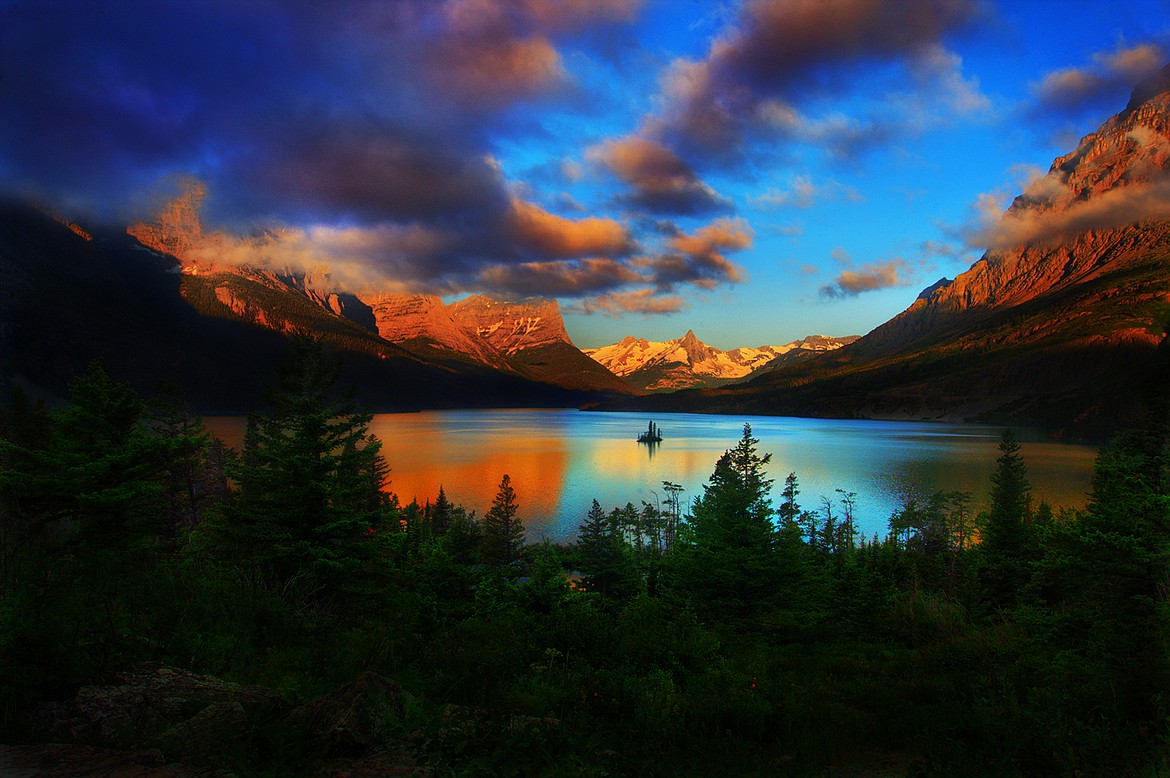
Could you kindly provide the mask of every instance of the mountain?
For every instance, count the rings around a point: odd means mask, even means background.
[[[585,353],[636,388],[651,392],[666,392],[685,388],[719,386],[748,376],[760,370],[799,360],[812,354],[834,349],[856,340],[857,336],[834,338],[817,335],[780,346],[741,347],[724,352],[700,341],[691,330],[682,337],[665,342],[655,342],[629,337],[609,346],[585,350]]]
[[[633,393],[630,386],[588,357],[572,343],[566,331],[556,300],[545,298],[526,298],[512,302],[500,301],[481,295],[473,295],[450,306],[453,319],[500,352],[517,372],[531,379],[566,388],[572,387],[604,392]]]
[[[391,293],[374,288],[347,295],[334,292],[327,268],[311,271],[274,268],[271,264],[225,263],[219,257],[232,256],[264,261],[278,232],[261,232],[242,241],[202,230],[198,216],[205,190],[198,181],[180,181],[181,193],[158,213],[152,222],[132,226],[128,232],[151,249],[180,258],[184,293],[203,314],[241,318],[260,326],[283,331],[306,330],[344,339],[348,347],[380,355],[390,346],[395,354],[408,354],[423,362],[462,373],[498,372],[512,377],[569,391],[632,393],[631,387],[583,355],[570,341],[555,299],[533,298],[504,302],[477,294],[448,306],[436,295]]]
[[[356,386],[361,401],[378,412],[449,407],[571,407],[599,399],[598,390],[536,380],[505,363],[491,345],[471,339],[497,367],[473,359],[428,359],[379,335],[387,310],[376,310],[354,295],[334,292],[325,274],[217,263],[198,233],[164,229],[157,223],[132,227],[133,236],[122,228],[76,225],[24,203],[0,201],[0,347],[0,396],[16,385],[36,396],[61,398],[69,381],[97,357],[105,361],[112,374],[146,394],[155,393],[160,381],[180,387],[193,406],[204,413],[243,413],[260,402],[264,387],[271,385],[289,333],[308,332],[322,338],[342,362],[342,382]],[[451,326],[451,318],[439,311],[435,317]],[[164,247],[187,257],[181,260]]]
[[[425,360],[445,362],[458,361],[484,365],[506,372],[515,372],[501,352],[455,319],[450,308],[444,304],[438,296],[418,294],[375,294],[358,296],[371,308],[379,337],[407,349]]]
[[[1047,174],[1022,193],[985,237],[992,247],[966,272],[928,287],[905,311],[852,344],[810,360],[764,373],[736,387],[681,393],[653,400],[662,409],[852,417],[980,420],[998,423],[1042,424],[1067,437],[1101,437],[1134,418],[1165,392],[1170,372],[1170,74],[1169,65],[1138,85],[1124,109],[1082,140],[1073,151],[1056,159]]]

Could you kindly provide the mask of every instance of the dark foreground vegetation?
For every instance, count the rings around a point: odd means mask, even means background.
[[[335,371],[315,343],[299,340],[264,413],[250,418],[243,452],[227,451],[172,399],[146,403],[96,365],[73,383],[69,404],[50,413],[16,396],[0,416],[0,743],[29,743],[51,737],[34,711],[147,660],[276,691],[286,707],[320,697],[360,677],[366,690],[393,678],[406,692],[378,737],[418,771],[436,775],[1170,775],[1170,509],[1165,406],[1153,401],[1146,425],[1118,436],[1099,458],[1087,509],[1078,512],[1032,503],[1020,448],[1006,432],[988,495],[945,493],[898,511],[884,540],[856,535],[849,492],[806,511],[795,474],[775,494],[750,429],[717,463],[702,496],[687,506],[667,481],[665,504],[589,510],[572,546],[527,545],[507,475],[489,512],[478,518],[445,499],[404,506],[381,489],[389,471],[364,414],[332,389]],[[251,728],[222,764],[240,776],[313,774],[334,757],[260,705],[237,712]]]

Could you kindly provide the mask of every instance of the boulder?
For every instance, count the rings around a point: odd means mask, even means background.
[[[157,663],[142,663],[115,675],[113,683],[82,687],[72,699],[64,702],[40,703],[32,712],[32,717],[45,739],[124,747],[143,744],[188,720],[211,705],[236,704],[248,714],[279,713],[288,708],[278,693],[261,687],[240,685]]]
[[[366,672],[331,694],[291,710],[284,722],[291,729],[316,742],[324,753],[332,755],[348,755],[359,754],[383,743],[393,727],[405,714],[404,693],[400,685],[373,672]]]

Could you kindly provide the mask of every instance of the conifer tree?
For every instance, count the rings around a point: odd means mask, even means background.
[[[502,567],[518,560],[525,532],[523,525],[517,516],[518,507],[514,490],[509,475],[504,474],[491,507],[485,515],[481,524],[483,536],[482,554],[485,564]]]
[[[1029,525],[1030,491],[1026,466],[1020,454],[1020,445],[1011,430],[1004,430],[998,447],[1000,452],[992,478],[991,503],[981,535],[985,564],[983,578],[993,602],[1002,607],[1012,604],[1028,578],[1028,566],[1034,553]]]
[[[444,488],[440,485],[438,495],[434,504],[430,510],[430,520],[432,531],[435,537],[440,537],[446,534],[451,527],[452,506],[445,493]]]
[[[692,590],[696,602],[703,603],[711,615],[741,617],[767,606],[777,591],[777,561],[772,507],[769,496],[772,480],[766,477],[765,469],[771,454],[760,455],[749,424],[745,424],[740,442],[720,457],[701,497],[694,502],[687,532],[688,542],[674,565],[676,586]]]
[[[268,398],[273,410],[249,417],[242,455],[231,473],[238,485],[237,500],[226,508],[216,526],[221,552],[245,565],[253,582],[285,589],[291,586],[327,597],[352,587],[374,559],[386,501],[382,488],[388,472],[379,440],[368,431],[372,415],[358,410],[351,394],[334,395],[333,387],[339,375],[339,365],[326,355],[320,342],[306,337],[293,338],[289,360],[281,368],[279,382]]]

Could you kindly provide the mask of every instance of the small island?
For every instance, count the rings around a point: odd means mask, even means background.
[[[638,435],[637,442],[642,443],[658,443],[662,441],[661,431],[653,421],[650,421],[646,431]]]

